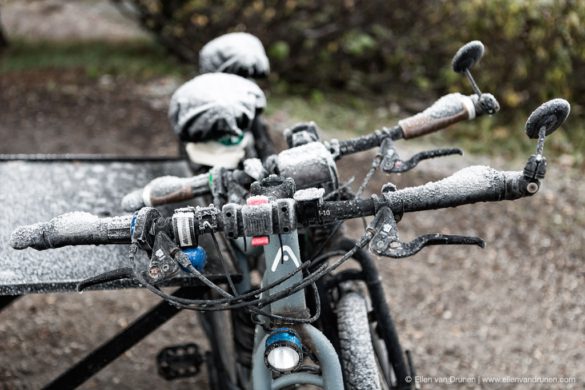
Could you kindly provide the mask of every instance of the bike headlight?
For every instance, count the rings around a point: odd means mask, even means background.
[[[292,329],[286,328],[280,328],[273,331],[266,341],[265,360],[265,364],[271,369],[278,372],[290,372],[295,370],[301,365],[303,356],[302,349],[302,344],[297,334]]]

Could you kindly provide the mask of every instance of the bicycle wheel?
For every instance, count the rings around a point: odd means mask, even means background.
[[[384,389],[388,387],[385,383],[377,363],[370,326],[368,321],[367,304],[363,296],[356,292],[348,292],[342,296],[337,307],[338,328],[342,367],[344,374],[347,389]]]

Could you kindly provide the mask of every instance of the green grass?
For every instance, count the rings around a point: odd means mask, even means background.
[[[329,133],[364,134],[385,126],[392,126],[396,121],[377,100],[352,96],[339,92],[325,94],[319,93],[309,93],[305,95],[292,95],[279,92],[269,94],[267,114],[271,115],[277,112],[285,112],[292,122],[313,121],[322,129]]]
[[[159,46],[149,41],[137,41],[117,43],[99,42],[40,42],[12,41],[10,47],[0,55],[0,75],[12,72],[45,69],[83,69],[90,77],[97,77],[103,74],[108,74],[137,79],[142,79],[168,75],[181,75],[194,72],[192,67],[181,65]]]

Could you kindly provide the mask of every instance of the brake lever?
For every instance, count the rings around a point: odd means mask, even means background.
[[[182,256],[176,256],[180,251],[179,247],[163,232],[158,232],[155,239],[152,253],[148,268],[147,274],[152,280],[153,284],[159,283],[165,280],[167,280],[178,274],[181,268],[179,263],[183,260]]]
[[[149,255],[155,246],[156,241],[155,228],[154,230],[155,221],[161,217],[160,212],[154,208],[150,207],[143,207],[134,214],[131,222],[130,231],[132,243],[130,247],[130,257],[133,261],[136,252],[139,248],[145,250]],[[135,279],[135,270],[131,267],[124,267],[115,270],[107,271],[101,274],[83,280],[77,284],[77,291],[80,292],[90,287],[106,283],[124,279]]]
[[[170,279],[175,276],[182,270],[193,273],[193,267],[198,271],[202,271],[205,265],[206,257],[205,251],[200,247],[185,249],[187,253],[177,246],[166,233],[160,231],[156,235],[152,249],[151,258],[145,276],[150,283],[157,284]],[[82,281],[77,286],[77,291],[80,292],[92,286],[124,279],[135,279],[137,271],[130,267],[125,267],[100,274]],[[131,244],[130,257],[134,258],[136,252],[139,246],[136,244]]]
[[[381,149],[381,153],[383,157],[381,164],[381,169],[386,173],[404,173],[416,167],[421,161],[433,158],[454,155],[463,155],[463,151],[458,148],[443,148],[420,152],[414,155],[409,159],[405,161],[400,159],[391,139],[387,138],[382,142]]]
[[[80,292],[87,289],[87,288],[123,279],[136,279],[136,270],[131,267],[123,267],[111,271],[107,271],[101,274],[83,280],[77,284],[77,291]],[[149,282],[154,283],[162,281],[163,277],[154,278],[152,275],[156,276],[160,274],[162,277],[162,273],[158,273],[158,269],[162,268],[160,259],[158,263],[155,261],[154,267],[159,267],[154,271],[150,272],[153,267],[153,260],[151,259],[148,272],[144,275]],[[129,256],[132,262],[134,261],[136,254],[140,245],[135,242],[130,245],[130,251]],[[155,246],[151,257],[156,259],[155,253],[160,250]]]
[[[417,253],[424,247],[432,245],[476,245],[482,248],[485,248],[485,242],[481,239],[477,237],[455,235],[433,234],[427,234],[418,237],[407,243],[399,241],[390,241],[386,247],[386,249],[380,249],[377,247],[373,250],[377,255],[394,258],[402,258],[411,256]],[[377,238],[375,236],[372,242]]]
[[[484,249],[485,243],[481,238],[468,236],[436,234],[428,234],[420,236],[409,242],[403,242],[399,239],[396,225],[396,221],[392,212],[389,207],[383,207],[378,212],[373,222],[373,227],[376,232],[370,243],[369,249],[377,255],[394,258],[402,258],[411,256],[417,253],[426,246],[435,245],[476,245]]]

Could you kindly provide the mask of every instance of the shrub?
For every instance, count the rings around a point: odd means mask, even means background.
[[[354,91],[382,93],[392,96],[409,96],[429,100],[438,95],[453,90],[470,90],[460,76],[453,73],[448,65],[451,57],[460,45],[471,39],[481,39],[488,49],[484,64],[476,73],[480,87],[495,94],[502,104],[502,118],[508,119],[515,113],[524,118],[529,111],[546,99],[559,96],[567,98],[573,104],[573,117],[583,115],[582,107],[585,102],[585,78],[579,77],[585,69],[585,29],[580,27],[585,18],[585,2],[574,0],[468,0],[464,2],[441,0],[410,2],[395,0],[262,0],[209,0],[116,0],[118,4],[131,4],[140,23],[154,34],[169,51],[184,61],[196,64],[198,51],[207,40],[230,31],[247,31],[258,36],[267,48],[273,70],[272,83],[281,82],[293,90],[299,87],[317,89],[334,87]]]

